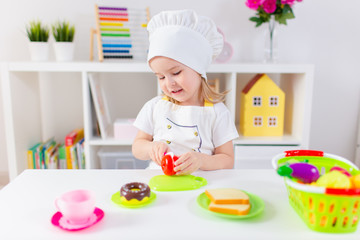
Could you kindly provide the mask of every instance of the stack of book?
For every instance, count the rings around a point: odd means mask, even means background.
[[[30,148],[27,153],[27,160],[29,169],[85,169],[84,139],[84,129],[75,129],[66,135],[64,143],[58,143],[52,138],[44,142],[39,142]]]
[[[75,129],[67,135],[66,135],[65,139],[66,161],[66,165],[67,169],[84,169],[85,167],[84,145],[84,129]]]

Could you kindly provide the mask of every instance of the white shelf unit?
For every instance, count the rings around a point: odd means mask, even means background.
[[[9,171],[10,179],[13,179],[26,168],[26,150],[39,141],[44,141],[51,137],[62,142],[66,134],[75,128],[84,127],[85,131],[86,168],[99,168],[99,159],[96,152],[104,146],[130,151],[132,142],[126,141],[119,141],[111,138],[104,140],[94,134],[94,125],[89,86],[88,74],[95,74],[104,88],[112,119],[121,118],[135,118],[138,112],[146,101],[159,94],[156,78],[145,62],[118,61],[101,63],[95,62],[7,62],[1,63],[2,92],[3,96]],[[286,149],[293,148],[309,148],[309,141],[313,79],[314,69],[313,65],[303,64],[213,64],[208,71],[208,79],[216,78],[220,79],[220,90],[231,90],[226,99],[225,103],[231,112],[235,123],[239,125],[240,105],[240,94],[242,89],[253,76],[258,73],[266,73],[286,92],[285,123],[285,133],[283,137],[241,137],[234,141],[235,153],[235,168],[269,167],[272,156]]]

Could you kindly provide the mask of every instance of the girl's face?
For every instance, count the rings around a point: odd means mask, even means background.
[[[178,101],[182,105],[200,106],[203,105],[203,100],[200,96],[200,87],[202,79],[199,73],[175,60],[165,57],[160,56],[153,58],[150,62],[150,66],[157,77],[159,82],[160,87],[164,94]]]

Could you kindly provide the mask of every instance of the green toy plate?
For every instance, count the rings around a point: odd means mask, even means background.
[[[152,192],[151,192],[149,200],[145,202],[141,202],[138,204],[129,203],[125,201],[121,200],[120,194],[119,190],[118,192],[114,193],[111,198],[112,202],[120,206],[128,208],[140,208],[146,206],[151,203],[156,199],[156,194]]]
[[[177,176],[157,175],[150,179],[149,184],[149,185],[152,190],[161,191],[181,191],[192,190],[197,189],[203,186],[207,185],[207,180],[201,177],[191,175]]]
[[[237,215],[214,212],[207,209],[211,201],[210,200],[205,193],[205,192],[199,195],[197,199],[197,202],[201,208],[205,209],[208,212],[217,216],[222,217],[236,219],[244,219],[253,217],[259,214],[263,211],[265,206],[263,200],[259,197],[253,194],[244,191],[249,197],[250,204],[251,208],[249,213],[246,215]]]

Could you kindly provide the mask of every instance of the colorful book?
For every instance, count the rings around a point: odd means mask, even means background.
[[[82,139],[76,144],[76,148],[78,168],[81,169],[85,169],[85,165],[84,152],[84,138]]]
[[[51,169],[55,169],[59,167],[57,167],[58,159],[58,151],[60,144],[60,143],[52,145],[46,150],[45,155],[45,162],[46,168]]]
[[[42,143],[43,142],[39,142],[33,146],[29,149],[28,149],[27,153],[27,157],[28,167],[30,169],[36,169],[36,152],[38,148]]]
[[[35,165],[34,165],[36,169],[41,169],[42,163],[41,165],[42,159],[42,153],[43,155],[42,151],[44,144],[42,141],[37,147],[35,151]]]
[[[48,165],[48,160],[46,155],[48,154],[49,149],[50,147],[50,149],[56,145],[56,141],[55,143],[54,138],[52,138],[48,140],[43,144],[42,150],[41,148],[40,164],[40,168],[43,169],[47,169]]]
[[[73,169],[79,169],[78,166],[77,148],[77,145],[74,145],[70,147],[70,151],[72,166]]]
[[[56,148],[54,151],[54,155],[53,153],[49,158],[49,163],[48,168],[51,169],[57,169],[58,167],[58,149],[60,148]]]
[[[66,159],[67,168],[70,169],[76,169],[76,167],[75,162],[73,164],[73,161],[76,161],[75,159],[73,160],[74,153],[71,153],[74,151],[73,148],[74,145],[83,138],[84,138],[84,130],[83,128],[81,129],[76,129],[70,132],[65,138]]]
[[[61,169],[66,169],[67,167],[66,150],[65,145],[63,144],[61,144],[58,149],[58,168]]]
[[[65,146],[69,146],[73,145],[78,141],[84,137],[84,129],[82,128],[80,129],[75,129],[68,134],[66,135],[65,140]]]
[[[55,149],[56,143],[54,140],[53,144],[52,144],[45,149],[43,149],[44,155],[44,161],[45,169],[48,169],[50,164],[50,155]]]

